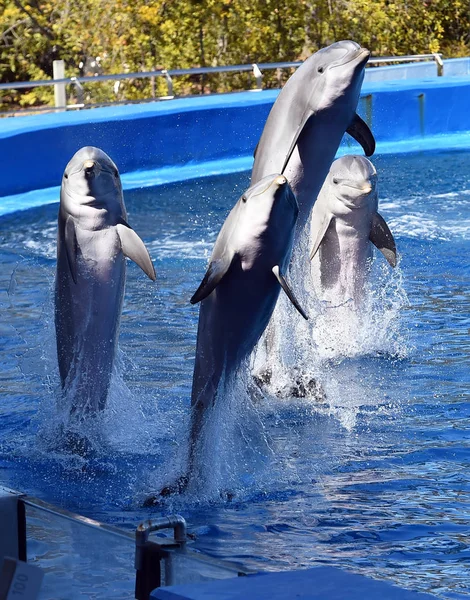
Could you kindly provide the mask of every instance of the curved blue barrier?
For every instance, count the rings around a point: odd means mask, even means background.
[[[33,205],[29,192],[59,185],[65,165],[76,150],[85,145],[98,145],[113,158],[121,171],[125,187],[129,188],[216,173],[250,168],[252,154],[270,109],[278,94],[277,90],[197,97],[73,112],[64,112],[0,120],[0,197],[0,214]],[[379,153],[405,152],[470,147],[470,77],[456,77],[364,83],[359,111],[370,125],[377,140]],[[42,203],[57,200],[57,189],[43,192]],[[346,135],[342,153],[358,146]]]

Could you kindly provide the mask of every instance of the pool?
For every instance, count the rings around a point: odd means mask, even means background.
[[[57,204],[0,217],[0,377],[3,401],[0,410],[0,482],[103,521],[131,528],[144,517],[177,511],[185,515],[196,538],[195,547],[214,556],[240,561],[255,568],[278,570],[328,564],[447,598],[470,596],[470,401],[469,355],[470,351],[470,152],[376,156],[382,213],[394,234],[401,259],[395,273],[377,256],[366,333],[335,331],[327,314],[314,314],[316,343],[298,347],[295,352],[311,352],[312,372],[326,390],[326,400],[262,397],[252,406],[244,397],[230,413],[232,431],[223,431],[222,442],[208,459],[208,467],[214,474],[213,485],[194,496],[173,497],[155,509],[141,509],[142,499],[180,469],[187,443],[190,394],[198,310],[188,302],[202,278],[215,237],[227,213],[250,179],[247,172],[125,192],[130,222],[148,246],[157,268],[157,286],[151,284],[134,264],[129,264],[118,363],[114,374],[109,405],[92,434],[97,453],[88,458],[68,456],[54,449],[54,438],[59,419],[55,406],[59,386],[53,323],[53,291]]]

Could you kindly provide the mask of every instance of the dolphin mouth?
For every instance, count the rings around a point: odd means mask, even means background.
[[[75,170],[70,172],[69,176],[80,173],[80,172],[84,172],[87,177],[91,176],[96,177],[103,173],[111,175],[114,175],[114,172],[110,169],[104,168],[99,162],[92,159],[87,159]]]
[[[365,194],[369,194],[373,189],[373,185],[371,184],[365,184],[363,185],[355,184],[351,182],[342,182],[342,185],[362,192]]]
[[[286,177],[281,174],[277,175],[273,177],[262,190],[252,196],[255,197],[264,194],[272,185],[277,186],[278,189],[285,188],[287,185],[287,197],[288,201],[295,210],[299,210],[298,202],[296,197],[292,190]]]
[[[267,182],[265,187],[257,193],[251,197],[255,197],[263,194],[273,185],[278,185],[279,188],[287,183],[287,179],[282,175],[276,175],[275,177],[268,182]],[[282,177],[282,182],[281,180]]]
[[[352,62],[357,62],[357,66],[365,66],[370,57],[370,52],[368,49],[359,47],[357,50],[347,52],[345,56],[338,62],[330,67],[332,69],[344,66]]]
[[[106,204],[95,199],[93,199],[85,203],[84,201],[81,206],[85,206],[93,208],[100,210],[104,210],[108,208],[107,207]]]

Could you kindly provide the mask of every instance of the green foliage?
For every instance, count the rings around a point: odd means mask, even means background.
[[[100,56],[100,67],[103,73],[139,72],[153,70],[300,60],[321,47],[341,39],[353,39],[379,56],[443,52],[446,57],[470,54],[470,0],[112,0],[0,0],[0,82],[46,79],[52,77],[52,60],[60,58],[66,62],[66,76],[90,74],[88,66],[90,60]],[[121,80],[118,88],[111,82],[86,84],[84,92],[86,102],[138,99],[166,95],[167,87],[164,77],[152,79],[135,79]],[[174,88],[176,94],[220,92],[254,86],[254,77],[248,73],[175,77]],[[25,91],[5,91],[0,94],[0,104],[4,107],[52,104],[53,88],[33,88]],[[264,72],[263,83],[265,87],[279,86],[288,77],[289,72]],[[68,94],[72,102],[78,95],[70,88]]]

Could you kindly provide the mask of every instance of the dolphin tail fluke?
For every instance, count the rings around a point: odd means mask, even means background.
[[[117,225],[117,230],[121,243],[121,247],[123,254],[137,264],[152,281],[156,281],[156,273],[148,251],[144,243],[134,230],[123,220]]]
[[[376,144],[375,139],[367,123],[356,113],[354,116],[352,121],[346,131],[350,135],[363,147],[366,156],[372,156],[374,153]]]
[[[278,265],[275,265],[272,269],[272,271],[279,283],[291,302],[302,317],[306,320],[309,320],[307,315],[298,302],[295,296],[284,277],[281,273]]]
[[[65,227],[65,244],[67,260],[72,278],[75,284],[77,283],[77,241],[76,237],[75,224],[73,218],[69,215],[66,220]]]
[[[393,267],[395,267],[397,262],[396,247],[395,241],[391,232],[383,217],[379,213],[375,213],[372,218],[372,224],[369,239],[385,257],[389,264]]]

